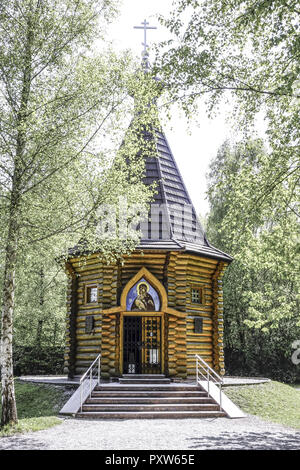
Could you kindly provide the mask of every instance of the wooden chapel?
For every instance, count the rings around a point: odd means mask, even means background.
[[[157,183],[156,205],[162,209],[156,219],[152,217],[144,224],[143,235],[139,245],[130,256],[125,256],[123,264],[117,263],[110,265],[101,262],[97,253],[88,255],[83,264],[81,254],[71,251],[66,264],[68,276],[66,348],[65,353],[65,371],[70,378],[84,373],[97,356],[101,352],[101,378],[111,379],[126,374],[163,374],[178,381],[195,375],[195,354],[199,355],[219,374],[224,375],[223,332],[223,306],[222,279],[226,266],[233,260],[230,256],[212,246],[208,241],[201,226],[163,130],[157,132],[157,158],[146,158],[144,184]],[[165,222],[161,223],[162,215]]]
[[[156,134],[157,157],[146,157],[144,183],[150,185],[156,181],[157,187],[154,204],[155,214],[149,212],[149,217],[141,226],[142,236],[140,243],[130,256],[124,256],[124,262],[107,265],[101,261],[97,253],[86,254],[84,264],[81,253],[71,249],[66,265],[68,278],[66,347],[65,352],[65,371],[70,378],[84,373],[97,356],[101,353],[101,377],[108,379],[116,378],[126,374],[136,374],[149,375],[162,374],[175,380],[181,380],[195,375],[195,354],[199,356],[220,375],[224,375],[223,332],[223,307],[222,278],[225,270],[232,258],[209,243],[201,226],[163,130],[158,130]],[[144,60],[145,72],[149,67],[146,39],[146,29],[152,29],[145,20],[142,25],[135,28],[144,30]]]

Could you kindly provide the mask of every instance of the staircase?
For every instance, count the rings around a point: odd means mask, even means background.
[[[169,379],[162,375],[124,375],[119,379],[119,383],[115,383],[97,385],[92,392],[90,397],[86,399],[82,407],[76,415],[77,418],[113,419],[170,418],[202,418],[226,416],[225,412],[221,411],[219,406],[201,387],[196,385],[180,384],[171,383]]]
[[[225,416],[229,418],[242,418],[246,416],[222,391],[223,380],[200,356],[196,355],[196,384],[172,383],[170,379],[161,374],[151,375],[141,375],[125,374],[119,379],[119,383],[111,383],[103,384],[100,380],[100,373],[101,369],[100,362],[100,353],[79,381],[80,385],[60,411],[61,415],[75,416],[79,418],[110,419],[166,418],[213,418]]]

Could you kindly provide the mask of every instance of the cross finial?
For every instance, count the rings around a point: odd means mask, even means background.
[[[149,24],[150,23],[145,20],[141,23],[143,25],[141,26],[134,26],[134,29],[143,29],[144,31],[144,41],[142,44],[144,47],[142,54],[143,60],[145,64],[147,69],[148,69],[149,65],[148,60],[148,55],[147,48],[149,47],[147,44],[147,30],[152,29],[157,29],[157,27],[148,26]]]

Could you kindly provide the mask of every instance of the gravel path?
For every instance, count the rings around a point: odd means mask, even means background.
[[[9,437],[0,438],[0,450],[71,450],[75,449],[104,450],[182,450],[215,449],[227,449],[290,450],[300,449],[300,431],[265,422],[256,417],[249,415],[245,418],[232,420],[226,418],[208,419],[158,420],[104,420],[100,421],[86,420],[64,419],[62,424],[46,430]]]

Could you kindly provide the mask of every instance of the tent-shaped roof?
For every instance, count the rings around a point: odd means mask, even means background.
[[[156,181],[156,193],[148,215],[140,224],[142,236],[137,250],[187,251],[195,254],[228,262],[234,260],[231,256],[214,247],[208,242],[191,200],[164,133],[160,130],[156,132],[157,157],[146,157],[145,168],[145,175],[143,179],[144,184],[149,185]],[[78,245],[69,250],[69,255],[82,254],[84,250],[81,242],[81,249]]]
[[[157,157],[150,158],[146,158],[144,183],[149,185],[156,181],[157,183],[157,192],[154,203],[151,207],[148,218],[141,224],[142,236],[138,249],[158,249],[187,251],[207,257],[223,260],[228,262],[232,261],[232,257],[210,245],[206,237],[184,183],[167,140],[163,131],[157,131]]]

